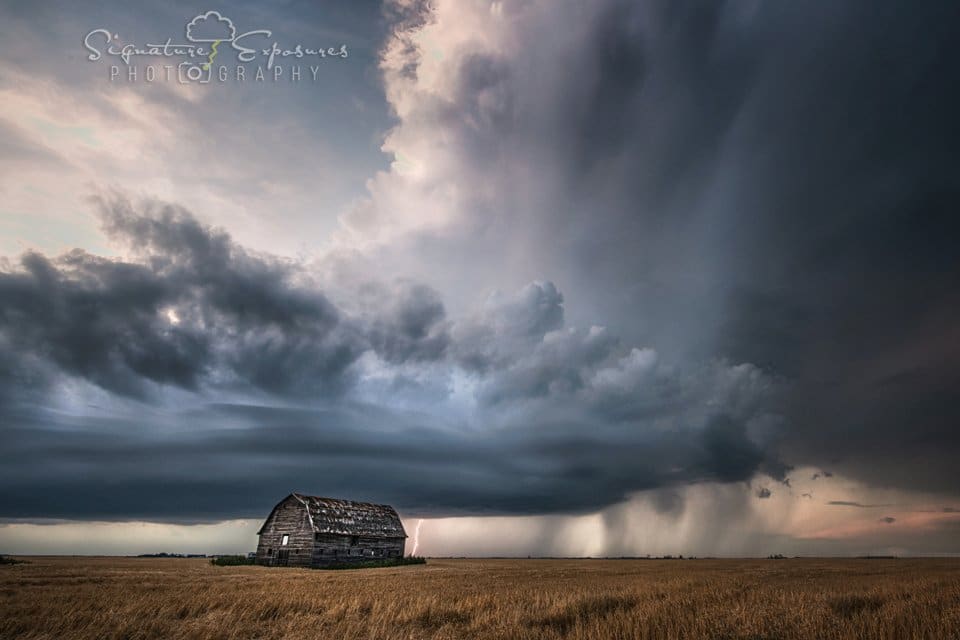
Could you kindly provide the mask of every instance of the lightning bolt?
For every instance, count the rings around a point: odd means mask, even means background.
[[[413,538],[413,547],[410,555],[415,556],[418,549],[419,543],[419,537],[421,528],[423,521],[422,519],[419,519],[416,526]]]
[[[211,48],[211,52],[207,63],[202,66],[203,70],[208,70],[210,67],[217,54],[217,50],[218,46],[221,42],[221,40],[217,40],[212,43]]]

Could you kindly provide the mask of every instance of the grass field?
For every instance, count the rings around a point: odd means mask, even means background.
[[[406,639],[419,638],[599,638],[834,639],[889,638],[960,639],[960,559],[829,560],[432,560],[426,565],[351,571],[318,571],[247,566],[218,567],[203,559],[28,558],[30,563],[0,566],[0,638],[323,638]]]

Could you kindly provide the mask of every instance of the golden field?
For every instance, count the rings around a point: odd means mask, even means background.
[[[33,558],[26,564],[0,566],[0,638],[331,638],[396,639],[431,638],[574,639],[596,638],[827,639],[960,639],[960,559],[845,560],[841,559],[735,560],[430,560],[427,565],[344,571],[324,571],[246,566],[217,568],[204,559]]]

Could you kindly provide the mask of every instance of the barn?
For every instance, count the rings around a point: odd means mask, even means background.
[[[379,559],[403,557],[406,534],[397,512],[390,506],[292,493],[275,506],[258,532],[259,540],[256,556],[257,564],[269,566],[286,566],[313,567],[338,563],[361,562]]]

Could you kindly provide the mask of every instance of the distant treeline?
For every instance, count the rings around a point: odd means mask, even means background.
[[[208,557],[207,554],[185,554],[161,552],[160,553],[142,554],[137,555],[136,557],[147,558],[204,558]]]

